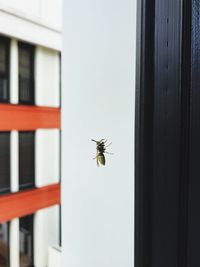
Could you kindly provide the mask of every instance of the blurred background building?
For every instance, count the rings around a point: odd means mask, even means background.
[[[60,72],[62,22],[62,0],[36,0],[32,1],[20,0],[0,0],[0,7],[0,267],[28,267],[32,266],[39,267],[59,267],[61,238],[60,219],[60,89],[61,85]]]

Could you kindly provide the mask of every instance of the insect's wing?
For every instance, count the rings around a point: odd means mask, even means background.
[[[105,158],[105,157],[103,153],[99,155],[98,158],[99,161],[101,165],[105,166],[106,161]]]
[[[98,157],[98,150],[97,152],[96,159],[98,168],[99,166],[99,157],[98,159],[99,155]]]

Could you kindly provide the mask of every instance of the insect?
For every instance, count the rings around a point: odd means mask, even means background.
[[[91,141],[95,142],[96,144],[96,153],[97,153],[95,158],[92,158],[97,160],[97,166],[100,166],[100,164],[104,166],[106,162],[105,155],[104,155],[105,153],[109,154],[113,154],[114,153],[110,153],[106,151],[106,148],[112,144],[113,143],[108,143],[110,144],[106,145],[107,140],[103,139],[99,140],[101,141],[97,141],[93,139]]]

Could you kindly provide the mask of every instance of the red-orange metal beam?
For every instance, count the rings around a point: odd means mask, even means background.
[[[52,128],[56,128],[60,129],[61,125],[61,113],[60,108],[39,107],[35,106],[14,105],[10,104],[0,104],[0,131],[8,131],[12,130],[25,131],[31,131],[35,130],[39,128],[46,129]]]
[[[31,214],[35,213],[38,210],[49,207],[53,205],[60,204],[60,184],[56,184],[54,185],[47,186],[40,188],[34,189],[21,192],[13,193],[6,195],[0,196],[0,223],[3,223],[12,220],[13,218],[17,218],[25,216]]]

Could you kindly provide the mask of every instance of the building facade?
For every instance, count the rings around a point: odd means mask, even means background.
[[[61,84],[60,80],[61,36],[61,0],[40,0],[28,1],[22,0],[16,1],[10,0],[8,1],[0,1],[0,267],[41,267],[52,266],[59,267],[58,260],[56,265],[51,265],[51,260],[53,263],[54,255],[59,249],[61,243],[60,216],[60,146],[61,142],[60,123],[60,90]]]

